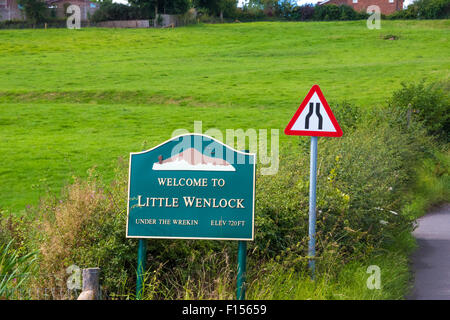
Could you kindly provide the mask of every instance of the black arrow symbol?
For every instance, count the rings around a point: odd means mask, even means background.
[[[309,104],[309,111],[305,119],[305,129],[309,129],[309,122],[310,118],[313,113],[314,105],[311,101]]]
[[[314,104],[315,103],[311,102],[309,104],[309,111],[305,119],[305,129],[309,129],[309,121],[314,111]],[[322,130],[323,124],[323,118],[320,113],[320,103],[316,103],[316,111],[315,113],[318,118],[318,130]]]
[[[320,103],[316,103],[316,114],[319,120],[318,129],[321,130],[322,130],[323,119],[320,113]]]

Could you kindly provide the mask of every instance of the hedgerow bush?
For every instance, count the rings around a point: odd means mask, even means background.
[[[410,169],[431,144],[419,123],[407,127],[403,114],[384,110],[375,111],[355,127],[348,126],[341,139],[319,139],[319,146],[317,216],[317,241],[318,259],[325,261],[333,259],[341,263],[366,255],[387,243],[395,234],[412,228],[411,218],[402,214],[403,195],[408,186],[410,178]],[[50,278],[38,278],[41,285],[49,287],[65,286],[66,268],[73,264],[83,267],[101,267],[103,289],[111,296],[130,298],[133,294],[135,280],[137,241],[125,238],[127,186],[127,174],[126,165],[121,165],[116,174],[116,178],[110,186],[101,184],[93,171],[86,181],[75,180],[73,184],[67,187],[62,198],[44,200],[38,210],[39,221],[39,264],[41,269],[58,276]],[[256,221],[256,239],[250,244],[251,260],[260,262],[277,258],[290,263],[300,270],[306,269],[308,229],[309,155],[306,149],[299,146],[281,155],[279,173],[273,176],[257,176]],[[148,270],[160,270],[158,277],[149,278],[148,288],[152,298],[223,297],[233,291],[233,285],[224,286],[236,273],[231,266],[235,265],[236,249],[234,243],[214,241],[148,240]],[[218,252],[229,258],[227,265],[215,266],[206,262]],[[356,111],[344,113],[338,110],[337,115],[349,117],[337,119],[344,124],[354,122]],[[296,259],[285,259],[286,252],[295,252]],[[209,286],[201,279],[215,279]],[[322,262],[321,269],[328,263]]]
[[[343,138],[319,138],[317,201],[317,246],[318,272],[337,273],[338,267],[356,259],[361,259],[390,245],[399,234],[410,233],[413,228],[411,210],[405,208],[411,199],[409,191],[414,183],[415,168],[434,151],[433,138],[428,136],[426,126],[418,119],[408,119],[402,107],[375,107],[363,114],[358,108],[347,103],[339,103],[333,109],[344,130]],[[100,267],[102,288],[111,298],[133,298],[135,288],[137,239],[125,239],[127,186],[127,165],[123,160],[119,165],[112,183],[104,185],[93,170],[86,180],[75,179],[73,183],[65,188],[62,197],[47,197],[33,215],[38,218],[33,228],[37,230],[30,241],[39,251],[39,271],[34,286],[64,288],[67,277],[66,268],[73,264],[82,267]],[[255,228],[255,241],[249,244],[249,269],[259,270],[264,263],[275,264],[296,272],[305,272],[307,265],[309,186],[309,150],[308,139],[301,139],[298,144],[282,151],[280,155],[280,167],[277,175],[267,176],[257,174]],[[148,298],[157,299],[168,298],[233,298],[237,247],[235,242],[211,241],[160,240],[148,240],[147,278],[144,295]],[[256,272],[249,276],[252,281],[263,275]],[[44,271],[53,277],[43,276]]]
[[[230,16],[230,18],[243,22],[250,21],[255,21],[264,20],[268,17],[264,14],[263,10],[260,10],[256,8],[250,8],[245,7],[241,8],[237,8],[235,11],[234,16]]]
[[[131,6],[123,4],[118,3],[106,2],[101,2],[99,9],[95,11],[91,18],[93,22],[109,21],[120,20],[128,20],[145,19],[149,19],[149,15],[147,11],[142,9],[137,6]]]
[[[410,218],[402,215],[401,210],[403,205],[402,196],[408,187],[414,163],[424,156],[424,147],[431,144],[420,124],[406,131],[406,118],[399,121],[391,114],[392,121],[377,120],[387,111],[381,109],[373,119],[367,119],[351,132],[344,131],[344,137],[337,139],[319,139],[318,181],[317,200],[319,241],[334,242],[344,252],[351,254],[359,250],[377,247],[402,229],[411,227]],[[260,249],[274,254],[295,244],[307,235],[309,178],[309,156],[305,148],[290,151],[298,156],[283,156],[280,160],[280,172],[275,176],[261,176],[258,180],[257,214],[256,219]]]
[[[347,20],[358,20],[367,18],[367,14],[363,13],[358,13],[351,7],[347,5],[342,5],[338,6],[333,4],[324,5],[316,6],[314,8],[313,20],[324,21]]]
[[[0,29],[29,29],[31,28],[42,29],[46,27],[49,28],[67,28],[67,19],[47,18],[45,21],[37,23],[31,21],[23,20],[8,20],[0,21]],[[86,22],[84,20],[81,25],[82,27],[86,26]]]
[[[450,16],[450,0],[418,0],[410,4],[406,9],[398,11],[387,17],[393,19],[448,19]]]
[[[312,20],[314,15],[314,5],[310,4],[304,4],[306,5],[298,6],[294,7],[292,11],[292,19],[298,21],[305,21]]]
[[[38,245],[39,250],[40,274],[35,281],[49,288],[65,289],[67,276],[66,269],[73,264],[82,267],[80,268],[102,266],[102,284],[105,291],[116,291],[127,279],[128,271],[132,269],[131,261],[135,256],[136,243],[124,239],[124,224],[125,214],[123,208],[125,204],[120,192],[125,186],[115,182],[110,186],[108,192],[99,181],[94,171],[91,171],[88,179],[84,181],[77,179],[63,191],[63,196],[60,200],[50,197],[43,200],[38,209],[37,215],[41,217],[36,227],[40,231]]]
[[[57,289],[53,291],[66,293],[67,268],[73,264],[81,268],[101,267],[101,275],[102,291],[112,297],[128,297],[134,293],[137,258],[137,240],[125,239],[127,186],[127,170],[125,162],[120,161],[114,181],[108,185],[102,184],[94,169],[90,171],[89,177],[85,180],[76,179],[73,183],[65,188],[61,198],[49,197],[42,202],[34,215],[40,217],[35,226],[39,231],[34,241],[38,243],[40,269],[33,285]],[[172,240],[172,241],[153,240],[148,242],[148,258],[147,265],[149,270],[158,270],[163,264],[166,275],[173,275],[162,280],[162,285],[168,286],[170,281],[181,284],[181,290],[186,281],[190,281],[188,272],[180,272],[176,270],[191,270],[200,269],[205,254],[219,250],[224,246],[222,242]],[[169,293],[161,289],[158,297],[166,297]],[[63,295],[52,298],[68,298]],[[170,294],[176,296],[177,292],[170,291]]]
[[[424,123],[430,134],[440,138],[447,142],[450,142],[450,98],[449,93],[450,85],[450,81],[425,83],[425,79],[417,83],[402,83],[402,88],[394,93],[393,97],[389,101],[389,105],[400,109],[405,114],[410,113],[409,117],[413,118]]]

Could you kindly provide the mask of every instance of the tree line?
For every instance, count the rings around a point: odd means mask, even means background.
[[[269,20],[314,21],[359,20],[368,18],[367,12],[358,12],[348,5],[320,5],[307,4],[299,6],[295,0],[247,0],[242,6],[238,7],[238,0],[128,0],[129,4],[114,3],[110,0],[102,0],[99,9],[90,18],[93,22],[112,20],[157,19],[160,14],[186,14],[190,8],[196,8],[198,22],[248,21]],[[417,0],[404,9],[384,18],[393,19],[448,19],[450,14],[450,0]],[[17,0],[24,10],[27,21],[33,23],[48,22],[56,19],[55,11],[47,6],[44,0]]]

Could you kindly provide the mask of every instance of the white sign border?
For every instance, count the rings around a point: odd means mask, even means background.
[[[255,215],[255,200],[256,178],[256,153],[248,153],[241,151],[237,150],[210,136],[204,134],[196,133],[189,133],[185,134],[182,134],[167,140],[164,142],[150,149],[144,151],[138,152],[131,152],[129,160],[128,181],[128,189],[127,210],[126,233],[126,238],[133,239],[174,239],[197,240],[225,240],[248,241],[254,241]],[[151,151],[165,144],[174,140],[179,139],[186,136],[200,136],[205,137],[214,141],[226,147],[231,149],[235,152],[246,155],[253,156],[253,196],[252,219],[252,234],[251,238],[221,238],[199,237],[181,237],[159,236],[129,236],[128,233],[130,193],[131,165],[132,155],[143,154]]]

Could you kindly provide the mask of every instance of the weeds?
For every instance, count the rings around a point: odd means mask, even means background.
[[[0,245],[0,299],[14,299],[27,298],[27,296],[23,297],[20,293],[22,288],[28,283],[34,264],[36,257],[36,253],[34,252],[20,256],[17,250],[12,248],[13,239],[8,244]]]
[[[363,114],[353,106],[343,102],[338,112],[351,120],[343,121],[347,129],[346,134],[340,139],[319,139],[317,218],[317,273],[315,282],[310,281],[307,266],[308,220],[309,154],[302,144],[285,149],[280,155],[280,169],[276,176],[257,176],[255,227],[255,241],[249,244],[247,290],[249,297],[258,299],[400,299],[408,288],[408,255],[414,246],[411,236],[414,218],[431,203],[448,200],[449,180],[448,176],[449,158],[445,146],[439,151],[433,138],[427,135],[428,128],[425,120],[414,117],[410,120],[402,106],[390,109],[375,107]],[[100,266],[102,289],[112,299],[135,299],[136,256],[137,241],[125,238],[127,186],[127,164],[121,160],[111,183],[102,183],[95,169],[90,171],[87,180],[76,179],[64,189],[61,197],[48,196],[29,214],[37,220],[29,225],[34,231],[28,233],[24,227],[25,223],[12,219],[2,236],[2,241],[13,234],[21,243],[18,248],[26,253],[38,249],[38,271],[33,279],[28,279],[29,286],[38,289],[52,289],[51,298],[66,299],[71,297],[66,291],[67,267],[76,263],[80,268]],[[235,242],[214,241],[162,240],[148,240],[147,270],[142,295],[146,299],[234,299],[237,253]],[[382,271],[382,289],[372,290],[366,286],[367,267],[371,265],[378,265]],[[24,272],[28,259],[18,262],[6,263],[13,272]],[[13,261],[19,261],[20,255],[8,245],[3,251],[3,260],[13,257]],[[6,287],[14,286],[9,277]]]

